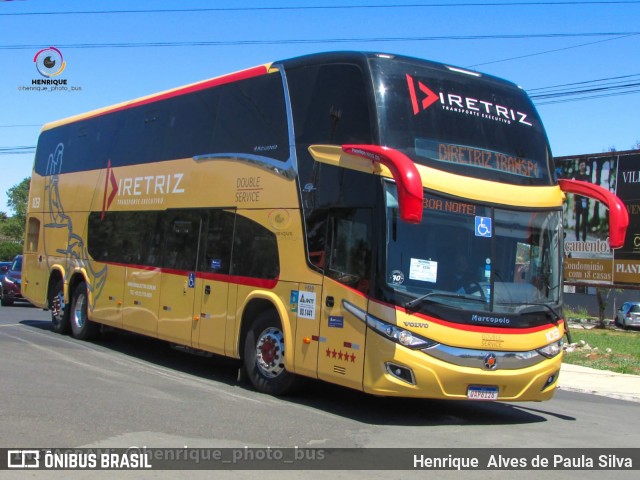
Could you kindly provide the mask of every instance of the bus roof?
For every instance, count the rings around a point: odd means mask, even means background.
[[[506,80],[477,72],[432,61],[413,57],[384,53],[356,51],[337,51],[311,54],[264,64],[217,77],[178,87],[146,96],[97,109],[48,123],[43,126],[42,131],[49,130],[64,125],[119,111],[208,88],[270,73],[277,70],[270,68],[275,64],[282,64],[285,70],[298,67],[326,63],[354,63],[364,66],[371,59],[385,59],[410,63],[418,63],[422,66],[449,73],[470,75],[482,78],[486,81],[492,81],[518,88],[515,84]]]
[[[112,105],[69,117],[48,123],[43,126],[42,131],[50,130],[56,127],[131,108],[151,103],[165,99],[201,90],[215,86],[263,75],[271,72],[271,63],[267,63],[262,65],[239,71],[205,80],[157,93]]]
[[[364,65],[371,59],[377,59],[409,63],[413,63],[442,72],[446,72],[453,74],[469,75],[475,77],[481,78],[486,81],[490,81],[510,86],[514,88],[520,88],[514,83],[508,80],[465,68],[415,57],[379,52],[351,51],[337,51],[331,52],[316,53],[274,62],[274,64],[282,64],[285,69],[294,68],[310,65],[326,63],[352,63]]]

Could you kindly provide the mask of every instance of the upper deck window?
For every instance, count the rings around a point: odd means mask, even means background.
[[[290,156],[287,119],[282,78],[279,73],[271,73],[174,96],[145,104],[107,113],[44,131],[40,137],[36,156],[35,169],[37,173],[45,175],[49,155],[61,144],[65,155],[60,173],[106,168],[108,162],[114,167],[186,158],[210,154],[252,155],[285,162]]]

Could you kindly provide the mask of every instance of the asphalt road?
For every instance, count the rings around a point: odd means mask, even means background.
[[[636,403],[561,391],[550,401],[543,403],[479,403],[381,398],[313,381],[300,395],[292,398],[275,398],[256,393],[249,384],[237,381],[237,364],[219,357],[204,358],[173,349],[163,342],[126,333],[110,334],[91,344],[51,332],[48,313],[24,304],[0,308],[0,448],[58,447],[210,447],[311,447],[496,448],[514,447],[527,449],[556,447],[579,448],[624,448],[640,446],[640,410]],[[513,478],[514,473],[485,471],[396,472],[368,471],[368,478]],[[33,472],[4,472],[0,472],[0,478],[122,478],[124,473],[138,479],[144,472]],[[635,478],[637,472],[559,471],[543,473],[548,478]],[[190,478],[256,478],[256,472],[246,471],[207,472],[189,471]],[[303,478],[359,478],[358,472],[306,472]],[[300,478],[297,472],[266,472],[261,478]],[[147,471],[144,478],[175,478],[175,472]],[[542,472],[517,471],[518,478],[539,478]]]

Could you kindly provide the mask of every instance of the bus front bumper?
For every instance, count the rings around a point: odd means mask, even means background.
[[[561,353],[552,358],[525,362],[523,368],[518,368],[512,363],[507,363],[508,368],[501,368],[502,360],[508,356],[503,352],[494,352],[486,351],[485,360],[488,365],[481,368],[470,366],[470,358],[479,351],[469,350],[466,356],[463,349],[457,349],[458,356],[451,355],[444,360],[419,350],[411,350],[374,334],[368,337],[364,370],[364,391],[375,395],[460,400],[537,401],[543,401],[551,398],[557,385],[562,358]],[[512,352],[515,357],[519,352]]]

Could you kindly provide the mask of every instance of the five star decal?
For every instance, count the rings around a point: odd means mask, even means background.
[[[346,351],[344,352],[341,350],[337,351],[334,347],[332,350],[331,348],[327,348],[325,352],[327,357],[334,358],[338,360],[343,361],[346,363],[355,363],[356,357],[355,353],[350,353]]]

